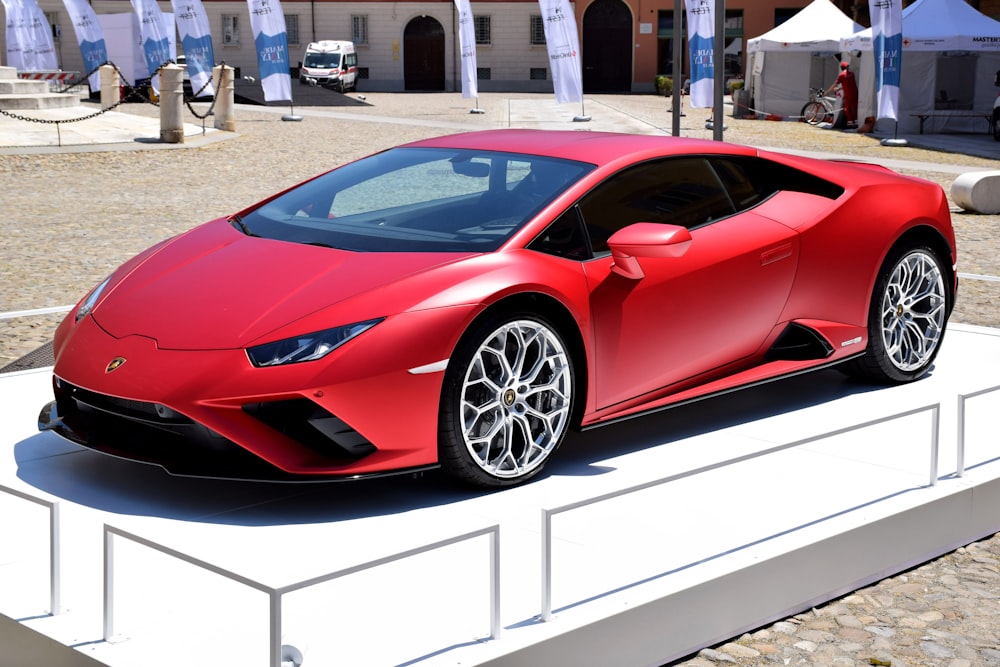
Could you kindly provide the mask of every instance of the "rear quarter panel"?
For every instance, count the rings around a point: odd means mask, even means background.
[[[881,266],[891,248],[908,231],[922,226],[935,230],[946,242],[951,250],[949,267],[955,263],[955,242],[946,198],[942,189],[937,184],[884,171],[849,165],[830,165],[830,178],[845,187],[845,193],[815,219],[797,221],[796,227],[801,235],[801,260],[798,273],[783,319],[812,318],[865,326],[872,290]]]

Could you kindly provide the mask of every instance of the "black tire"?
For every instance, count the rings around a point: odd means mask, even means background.
[[[461,340],[449,362],[443,383],[439,421],[439,460],[446,473],[466,483],[485,488],[498,488],[518,485],[536,476],[559,447],[569,429],[575,398],[575,372],[569,348],[555,325],[539,314],[522,312],[490,315],[475,323]]]
[[[816,125],[825,122],[830,122],[832,119],[832,113],[821,101],[812,101],[805,104],[801,111],[801,115],[804,121],[812,125]]]
[[[914,381],[928,372],[940,348],[951,307],[952,292],[946,265],[932,248],[922,243],[896,247],[886,259],[876,281],[870,303],[868,321],[868,347],[865,354],[841,367],[850,375],[881,383],[897,384]]]
[[[1000,108],[995,108],[993,112],[992,123],[992,130],[993,136],[996,141],[1000,141]]]

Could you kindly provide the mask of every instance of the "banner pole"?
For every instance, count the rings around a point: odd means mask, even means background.
[[[286,114],[281,117],[282,121],[303,121],[303,116],[294,114],[294,105],[292,101],[293,100],[289,100],[290,108],[290,113]]]
[[[908,141],[904,138],[898,138],[898,119],[894,119],[894,131],[893,138],[884,138],[880,141],[880,145],[893,147],[906,146],[908,145]]]
[[[713,43],[713,79],[714,83],[713,98],[713,120],[712,124],[713,140],[718,141],[723,141],[723,132],[726,128],[724,124],[724,91],[723,87],[725,74],[724,68],[725,26],[725,0],[716,0],[714,20],[715,19]]]
[[[671,68],[672,88],[672,136],[680,136],[680,118],[683,114],[682,110],[683,98],[682,37],[683,13],[682,0],[674,0],[673,26],[672,31],[673,48]]]

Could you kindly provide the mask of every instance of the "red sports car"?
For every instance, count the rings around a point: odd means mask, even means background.
[[[807,159],[723,143],[667,137],[567,131],[498,130],[435,138],[397,147],[339,167],[247,209],[158,244],[124,264],[86,296],[61,324],[55,336],[54,400],[40,414],[40,426],[97,451],[161,465],[175,474],[262,479],[354,478],[439,467],[471,484],[495,488],[536,477],[571,429],[591,427],[831,364],[877,382],[909,382],[926,374],[939,350],[957,289],[955,240],[945,195],[939,186],[871,165]]]

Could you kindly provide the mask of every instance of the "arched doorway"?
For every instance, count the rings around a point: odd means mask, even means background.
[[[632,17],[628,6],[620,0],[597,0],[586,9],[583,19],[582,78],[584,92],[627,92],[631,91],[632,67]]]
[[[445,33],[441,24],[434,18],[427,16],[420,16],[411,20],[404,29],[403,49],[404,59],[404,89],[408,91],[445,91]]]

